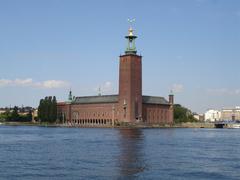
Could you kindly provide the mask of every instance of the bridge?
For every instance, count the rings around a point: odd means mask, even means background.
[[[236,125],[239,125],[240,127],[240,121],[239,120],[235,121],[231,120],[225,120],[223,121],[219,121],[214,123],[216,129],[217,128],[232,128]]]

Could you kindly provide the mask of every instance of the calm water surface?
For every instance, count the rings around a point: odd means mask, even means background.
[[[67,179],[71,180],[78,179],[192,179],[240,179],[240,130],[236,129],[130,129],[94,129],[62,128],[29,127],[21,126],[0,126],[0,179],[54,179],[58,180]]]

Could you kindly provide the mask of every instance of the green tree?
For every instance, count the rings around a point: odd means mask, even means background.
[[[49,96],[48,99],[48,121],[50,122],[54,122],[53,115],[53,107],[52,103],[53,105],[52,100],[52,96]]]
[[[49,105],[48,101],[48,97],[45,97],[44,101],[43,102],[43,119],[42,117],[43,122],[47,122],[49,118],[49,108],[48,103]]]
[[[19,117],[18,111],[18,107],[16,106],[15,105],[11,114],[11,119],[10,117],[11,121],[18,121],[20,116]]]
[[[4,114],[5,116],[5,121],[11,121],[11,113],[9,109],[8,108]]]
[[[49,122],[53,123],[56,122],[57,116],[57,101],[55,95],[54,97],[50,96],[43,98],[42,100],[41,98],[38,108],[38,115],[39,119],[43,122]]]
[[[55,96],[53,96],[52,105],[52,118],[55,123],[57,119],[57,101]]]
[[[29,110],[28,114],[26,116],[26,121],[32,121],[32,110]]]
[[[43,105],[44,101],[45,100],[41,99],[38,107],[38,118],[41,122],[43,118]]]
[[[6,113],[2,113],[1,115],[0,113],[0,122],[7,121],[8,115],[7,117]]]
[[[175,104],[174,107],[174,121],[175,123],[188,122],[196,122],[196,119],[194,117],[192,112],[188,109],[184,107],[179,104]]]

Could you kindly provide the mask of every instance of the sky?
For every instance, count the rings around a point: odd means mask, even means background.
[[[126,43],[125,36],[129,27],[127,18],[136,18],[133,27],[137,36],[136,45],[138,53],[143,56],[143,94],[148,95],[168,97],[169,91],[173,90],[175,97],[175,103],[179,103],[195,112],[202,113],[211,108],[216,109],[240,106],[240,0],[234,0],[134,0],[51,0],[0,0],[0,107],[20,105],[37,107],[41,98],[56,95],[58,102],[67,100],[68,92],[71,87],[74,96],[97,95],[100,86],[102,94],[118,94],[118,77],[119,55],[124,54]]]

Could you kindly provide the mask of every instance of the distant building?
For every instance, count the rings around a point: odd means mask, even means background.
[[[224,109],[222,109],[221,114],[221,120],[231,120],[235,121],[236,120],[240,121],[240,107],[238,106],[234,108]]]
[[[22,106],[23,107],[17,107],[18,111],[18,114],[21,115],[26,115],[35,110],[33,107],[27,106],[26,107]],[[0,114],[2,114],[8,111],[9,112],[13,112],[14,107],[8,107],[4,108],[0,108]]]
[[[200,121],[204,121],[204,115],[202,114],[195,114],[193,115],[196,120]]]
[[[208,110],[205,114],[205,121],[210,122],[220,121],[221,119],[221,112],[217,110],[209,109],[211,110]]]
[[[36,121],[38,117],[38,109],[34,109],[32,112],[32,122],[36,122]]]
[[[0,114],[2,114],[6,112],[6,110],[4,109],[0,109]]]
[[[119,123],[136,123],[159,124],[173,124],[173,110],[174,96],[170,93],[168,101],[164,97],[144,96],[142,94],[142,56],[137,55],[135,44],[135,39],[138,37],[133,34],[133,30],[130,26],[129,33],[126,37],[128,42],[125,54],[120,56],[119,65],[119,93],[115,95],[94,96],[80,97],[72,97],[72,94],[70,90],[68,101],[58,103],[57,107],[58,113],[58,119],[62,121],[65,124],[71,126],[85,126],[89,127],[94,126],[112,126]]]

